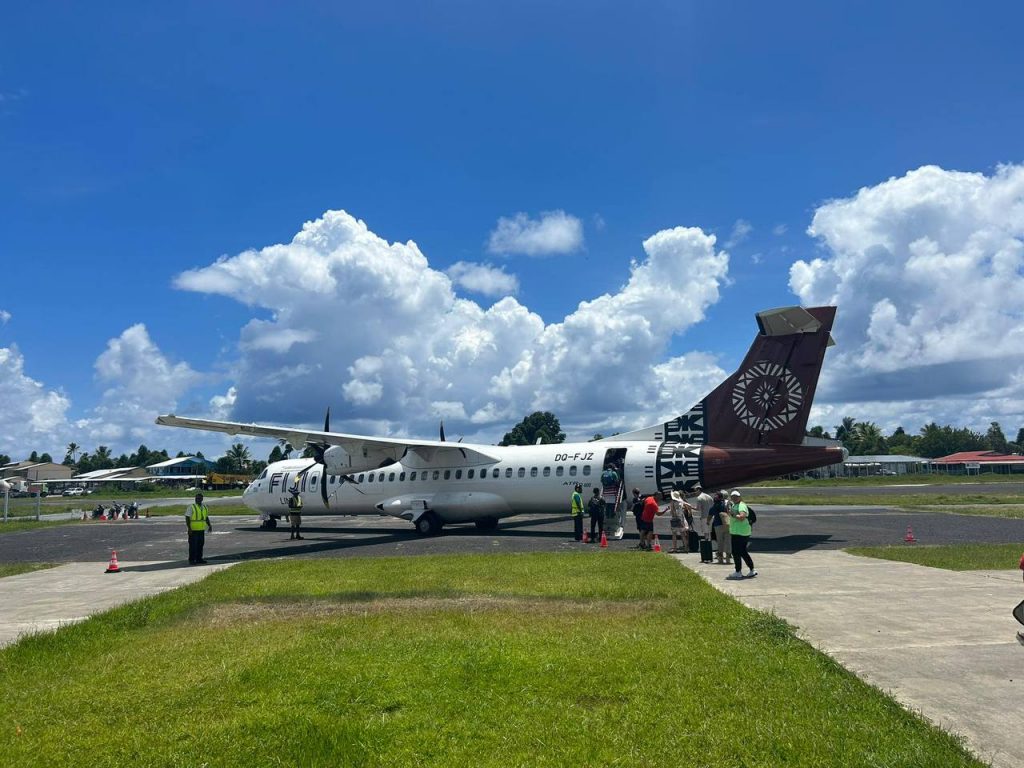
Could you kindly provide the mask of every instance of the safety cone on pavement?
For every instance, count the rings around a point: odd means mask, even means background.
[[[583,531],[582,537],[582,541],[585,545],[586,544],[590,543],[589,536],[587,531]]]
[[[603,530],[601,533],[600,546],[602,548],[607,548],[608,546],[607,538],[606,534]]]
[[[655,534],[654,539],[653,551],[657,553],[662,551],[662,549],[658,539],[657,534]]]
[[[116,550],[112,550],[112,553],[108,567],[104,573],[120,573],[122,572],[119,567],[116,552]]]
[[[904,538],[904,543],[914,543],[917,541],[913,534],[912,529],[910,525],[908,525],[906,534]]]

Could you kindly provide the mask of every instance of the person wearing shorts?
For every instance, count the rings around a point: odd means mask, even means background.
[[[644,500],[640,521],[642,525],[641,534],[641,549],[647,550],[651,550],[653,545],[654,533],[654,519],[660,512],[660,508],[655,495],[649,495]]]

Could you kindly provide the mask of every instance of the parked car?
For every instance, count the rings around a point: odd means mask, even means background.
[[[82,496],[85,492],[83,488],[79,487],[71,487],[63,490],[63,496]]]

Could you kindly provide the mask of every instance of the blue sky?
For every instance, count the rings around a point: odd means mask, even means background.
[[[931,419],[982,429],[997,419],[1011,437],[1024,422],[1019,335],[1024,315],[1020,245],[1024,234],[1020,4],[963,4],[548,3],[208,4],[69,6],[39,2],[5,9],[0,41],[0,368],[0,452],[17,457],[33,449],[62,454],[67,443],[219,450],[225,440],[152,428],[158,411],[266,421],[314,421],[331,404],[337,428],[432,436],[441,416],[456,433],[491,442],[536,406],[556,411],[576,437],[638,426],[684,410],[739,361],[752,336],[757,309],[815,301],[839,303],[836,335],[814,417],[829,428],[846,415],[915,430]],[[343,249],[288,246],[307,221],[316,236]],[[239,268],[226,284],[218,257]],[[664,232],[654,256],[643,243]],[[479,264],[476,284],[460,278]]]

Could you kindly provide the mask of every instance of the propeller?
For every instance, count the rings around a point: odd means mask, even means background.
[[[439,431],[440,435],[440,439],[441,443],[446,441],[443,423],[443,419],[440,423],[440,429]]]
[[[321,496],[325,506],[329,508],[328,483],[328,474],[326,468],[325,453],[331,444],[321,441],[308,441],[307,445],[313,451],[312,463],[296,475],[296,481],[311,469],[318,464],[325,468],[321,474],[320,489]],[[340,475],[340,483],[349,482],[358,491],[362,494],[364,493],[358,486],[357,482],[349,475]],[[330,433],[330,407],[326,411],[323,432]]]

